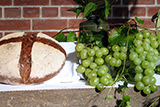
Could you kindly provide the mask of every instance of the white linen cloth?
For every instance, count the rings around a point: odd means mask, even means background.
[[[63,68],[60,72],[60,73],[56,75],[56,76],[51,79],[40,84],[28,85],[19,85],[15,86],[11,85],[0,84],[0,91],[16,91],[33,90],[42,90],[59,89],[72,89],[93,88],[95,88],[87,84],[88,83],[84,80],[82,80],[80,79],[81,75],[80,75],[76,72],[77,64],[77,59],[75,49],[76,43],[72,42],[62,42],[60,43],[65,50],[67,54],[67,58],[65,64]],[[160,85],[160,75],[156,75],[155,73],[154,77],[155,76],[157,80],[156,84],[159,85]],[[123,82],[117,82],[115,86],[113,87],[117,87],[118,85],[119,84],[123,84]],[[130,87],[135,86],[130,84],[129,84]]]

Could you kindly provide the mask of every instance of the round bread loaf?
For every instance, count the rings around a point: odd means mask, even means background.
[[[16,33],[12,33],[5,36],[0,39],[0,83],[10,84],[14,85],[23,84],[31,84],[40,83],[52,78],[53,77],[60,72],[60,71],[63,67],[65,63],[66,57],[66,53],[65,51],[59,43],[54,39],[45,34],[41,33],[36,34],[32,35],[25,34],[24,32],[18,32]]]

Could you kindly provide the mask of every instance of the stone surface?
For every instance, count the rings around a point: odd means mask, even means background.
[[[107,88],[101,93],[100,94],[95,91],[95,89],[76,89],[56,90],[46,90],[26,91],[20,91],[4,92],[0,92],[0,96],[1,102],[0,107],[119,107],[119,105],[118,105],[122,97],[122,95],[115,92],[116,89]],[[131,95],[131,103],[132,107],[147,107],[148,105],[149,104],[159,98],[158,101],[151,107],[159,107],[160,103],[160,86],[158,90],[158,91],[148,96],[142,96],[139,92],[135,92],[134,88],[129,88],[126,92],[130,97]],[[105,102],[104,98],[106,97],[107,93],[113,96],[113,99],[108,98]]]

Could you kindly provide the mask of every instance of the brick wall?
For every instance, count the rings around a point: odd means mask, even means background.
[[[67,27],[71,27],[78,26],[81,21],[83,21],[82,19],[82,15],[76,19],[75,14],[76,13],[65,11],[68,9],[73,7],[77,7],[79,6],[72,1],[74,0],[0,0],[0,36],[3,36],[9,33],[19,31],[24,31],[29,33],[36,32],[43,32],[51,36],[55,35],[58,32],[62,29]],[[108,22],[111,23],[123,22],[123,21],[128,19],[129,18],[133,18],[136,16],[140,18],[145,20],[145,22],[144,26],[148,28],[152,28],[155,26],[154,25],[150,20],[153,14],[154,15],[160,8],[160,0],[119,0],[117,3],[112,6],[111,11],[111,13]]]

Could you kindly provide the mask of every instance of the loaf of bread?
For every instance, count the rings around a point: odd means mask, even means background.
[[[0,39],[0,83],[10,84],[14,85],[25,84],[34,84],[41,83],[52,78],[58,74],[63,67],[65,63],[66,57],[66,53],[62,46],[54,39],[45,34],[41,33],[36,34],[32,35],[26,34],[23,32],[18,32],[16,33],[12,33],[5,36]]]

